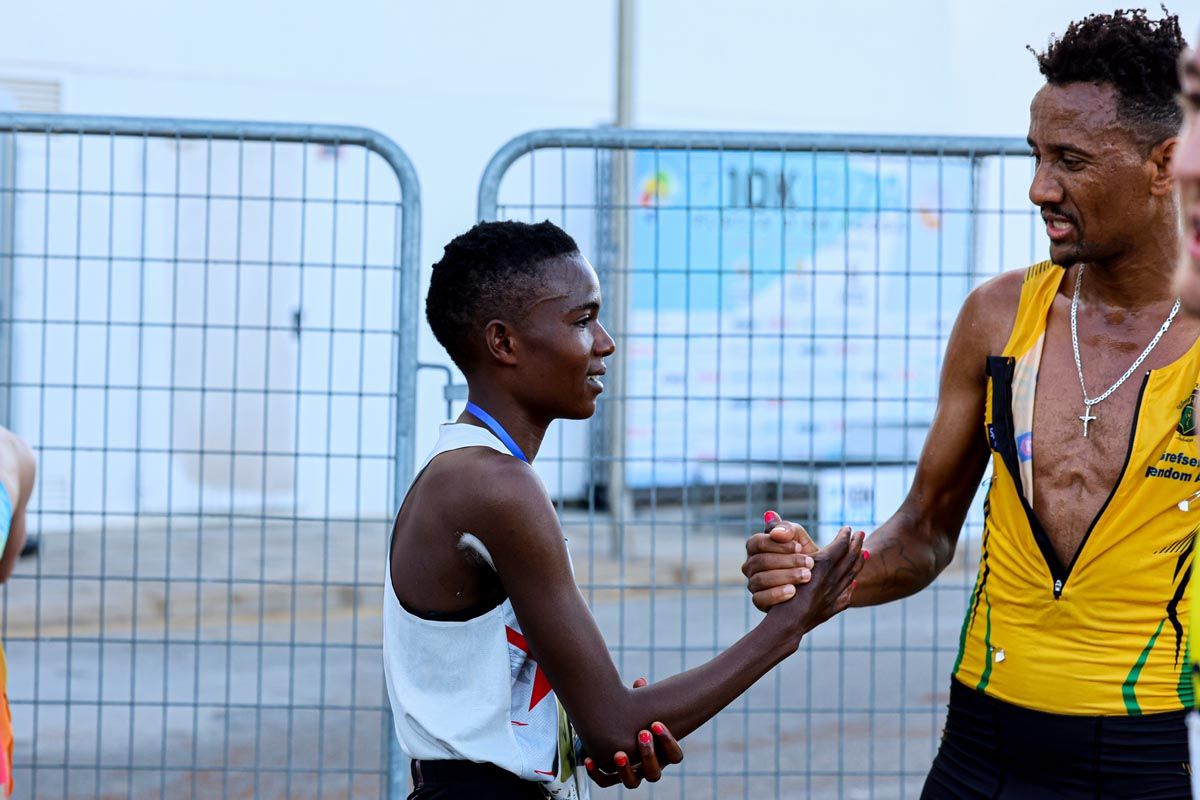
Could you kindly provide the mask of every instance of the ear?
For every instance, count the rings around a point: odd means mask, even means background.
[[[491,320],[485,327],[485,345],[490,356],[498,363],[511,366],[517,364],[516,351],[516,345],[513,338],[513,332],[509,325],[501,320]]]
[[[1151,182],[1150,187],[1152,195],[1159,197],[1170,195],[1174,185],[1172,174],[1173,163],[1180,137],[1171,137],[1161,142],[1151,150],[1146,163],[1151,172]]]

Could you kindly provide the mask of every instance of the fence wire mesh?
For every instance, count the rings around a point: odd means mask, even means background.
[[[1026,144],[1017,140],[565,130],[535,132],[512,141],[494,157],[481,182],[478,205],[483,219],[552,220],[573,235],[599,272],[606,304],[601,318],[618,343],[597,419],[557,423],[539,458],[539,468],[557,503],[583,588],[624,676],[657,679],[702,663],[742,635],[757,619],[739,570],[745,541],[769,507],[826,540],[844,523],[870,530],[900,506],[934,411],[943,348],[963,298],[987,276],[1045,258],[1039,224],[1025,196],[1031,172]],[[684,743],[686,759],[649,792],[661,798],[912,797],[918,794],[938,743],[963,613],[977,562],[982,519],[982,491],[973,506],[954,561],[933,586],[904,602],[845,614],[806,637],[800,651]]]
[[[30,441],[39,459],[39,478],[30,506],[29,531],[40,537],[40,556],[21,563],[4,589],[3,626],[16,745],[15,770],[19,794],[31,797],[380,797],[386,790],[390,729],[380,676],[380,580],[388,521],[412,464],[419,200],[415,175],[399,147],[363,129],[238,123],[0,115],[0,406],[4,423]]]

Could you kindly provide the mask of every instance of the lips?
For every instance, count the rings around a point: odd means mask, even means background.
[[[603,389],[603,383],[602,378],[606,373],[606,368],[602,367],[599,370],[589,373],[587,378],[587,382],[594,387],[602,391]]]
[[[1076,227],[1073,221],[1065,217],[1054,215],[1042,214],[1043,218],[1046,224],[1046,231],[1049,238],[1054,242],[1062,241],[1074,235]]]

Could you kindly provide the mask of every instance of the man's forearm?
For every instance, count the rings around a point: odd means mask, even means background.
[[[851,606],[863,606],[878,605],[907,597],[928,586],[949,563],[954,553],[954,539],[918,530],[913,521],[898,513],[867,538],[864,547],[871,555],[858,577],[858,584],[852,595]]]

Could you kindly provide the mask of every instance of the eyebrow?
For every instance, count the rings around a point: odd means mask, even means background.
[[[1069,152],[1087,157],[1091,155],[1088,151],[1074,145],[1063,143],[1056,143],[1052,142],[1047,145],[1047,149],[1061,151]],[[1026,142],[1031,149],[1039,149],[1033,141],[1032,139],[1027,137]]]
[[[1187,110],[1200,106],[1200,67],[1189,62],[1182,77],[1180,91],[1177,96],[1178,102]]]
[[[599,308],[600,304],[598,300],[591,300],[572,308],[566,313],[571,314],[587,310],[594,310]]]
[[[1189,51],[1182,56],[1181,61],[1181,72],[1187,77],[1194,79],[1200,80],[1200,64],[1193,53]]]

